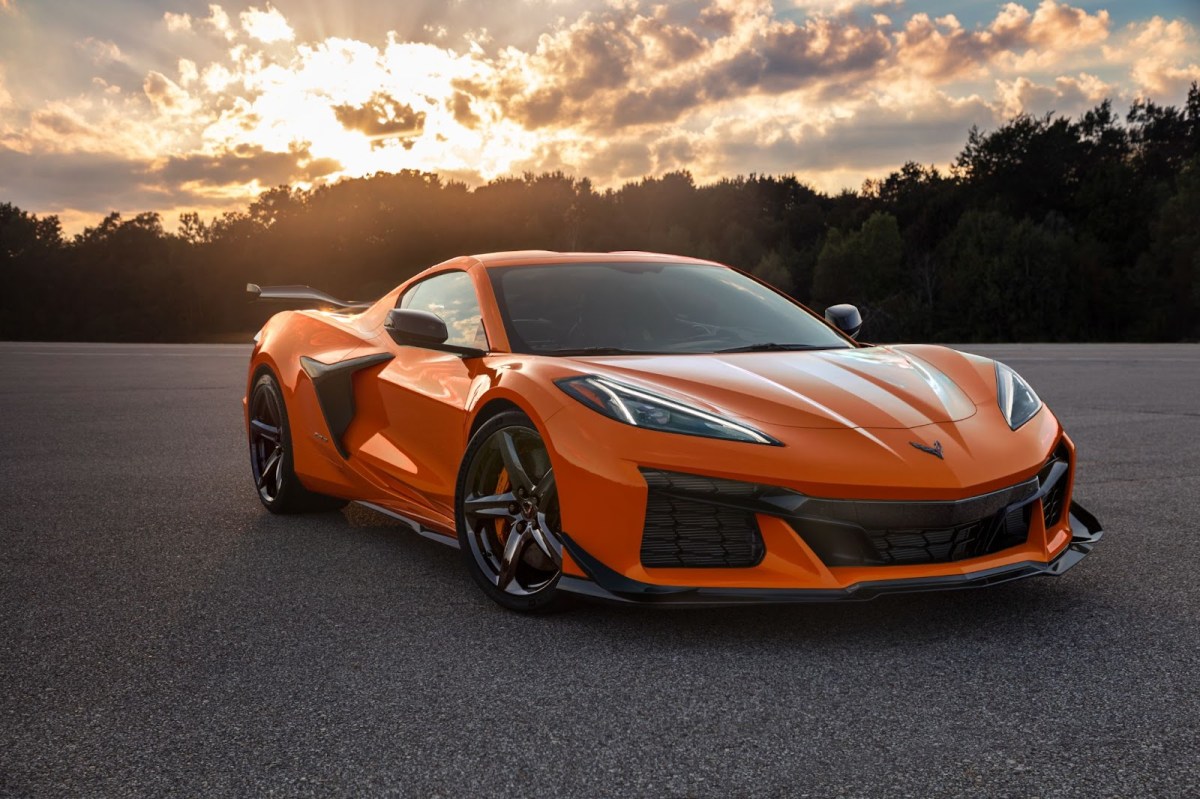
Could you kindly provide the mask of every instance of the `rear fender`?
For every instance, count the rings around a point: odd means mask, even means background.
[[[333,445],[332,436],[321,410],[312,380],[301,365],[300,357],[305,356],[323,363],[335,363],[346,359],[363,346],[363,340],[342,322],[325,319],[323,314],[311,312],[285,312],[273,316],[261,330],[251,358],[247,387],[247,399],[259,372],[264,368],[270,369],[277,379],[286,405],[291,432],[294,468],[303,485],[310,490],[337,495],[348,494],[354,477],[345,466]]]

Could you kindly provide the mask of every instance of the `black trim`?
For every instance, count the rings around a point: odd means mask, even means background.
[[[356,411],[353,390],[352,376],[355,372],[394,359],[391,353],[377,353],[330,364],[326,364],[306,356],[300,356],[300,364],[312,381],[322,413],[331,434],[331,439],[342,458],[348,458],[349,454],[342,440],[343,435],[354,417]]]
[[[1070,515],[1072,538],[1066,549],[1050,562],[1027,561],[959,575],[861,582],[842,589],[777,589],[690,587],[655,585],[634,580],[617,573],[589,554],[564,532],[562,536],[566,550],[587,575],[588,579],[564,575],[557,586],[563,590],[620,604],[646,604],[671,607],[845,601],[867,601],[883,595],[940,590],[954,590],[986,586],[1034,576],[1060,576],[1083,559],[1103,536],[1103,531],[1095,517],[1072,501]]]
[[[814,497],[786,488],[641,467],[640,471],[650,486],[679,497],[789,518],[814,518],[831,519],[871,527],[899,524],[915,527],[929,527],[957,524],[987,516],[1012,504],[1028,502],[1040,496],[1037,477],[994,491],[958,500],[849,500]]]
[[[398,345],[453,354],[465,359],[483,357],[492,353],[474,348],[443,344],[419,343],[410,341],[406,342],[397,341]]]

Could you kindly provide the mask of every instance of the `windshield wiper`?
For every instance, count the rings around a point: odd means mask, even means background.
[[[772,342],[763,342],[718,350],[713,351],[719,354],[727,353],[750,352],[789,351],[808,351],[846,348],[839,346],[804,344],[784,344]]]
[[[610,355],[649,355],[666,354],[660,352],[637,350],[615,347],[603,347],[602,346],[570,349],[536,350],[531,354],[558,356]]]

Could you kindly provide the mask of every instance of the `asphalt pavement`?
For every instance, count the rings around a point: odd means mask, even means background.
[[[259,506],[250,482],[240,405],[248,346],[0,344],[0,795],[9,796],[1075,796],[1194,796],[1200,793],[1200,351],[1197,345],[1016,345],[967,348],[1003,359],[1028,378],[1057,413],[1080,448],[1076,498],[1103,521],[1108,536],[1069,574],[971,591],[881,598],[870,603],[669,611],[582,604],[550,618],[528,618],[502,611],[474,587],[455,552],[365,512],[274,518]]]

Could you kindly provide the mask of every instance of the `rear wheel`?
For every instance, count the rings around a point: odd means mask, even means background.
[[[264,372],[257,378],[251,391],[249,402],[249,444],[252,475],[260,501],[272,513],[292,513],[336,510],[348,503],[344,500],[310,491],[303,486],[295,473],[290,428],[285,404],[276,379],[270,372]]]
[[[508,609],[525,612],[545,612],[561,606],[564,596],[557,590],[562,564],[561,524],[555,479],[546,445],[528,417],[516,410],[498,415],[483,425],[470,440],[459,474],[457,489],[457,523],[461,549],[473,578],[490,598]]]

